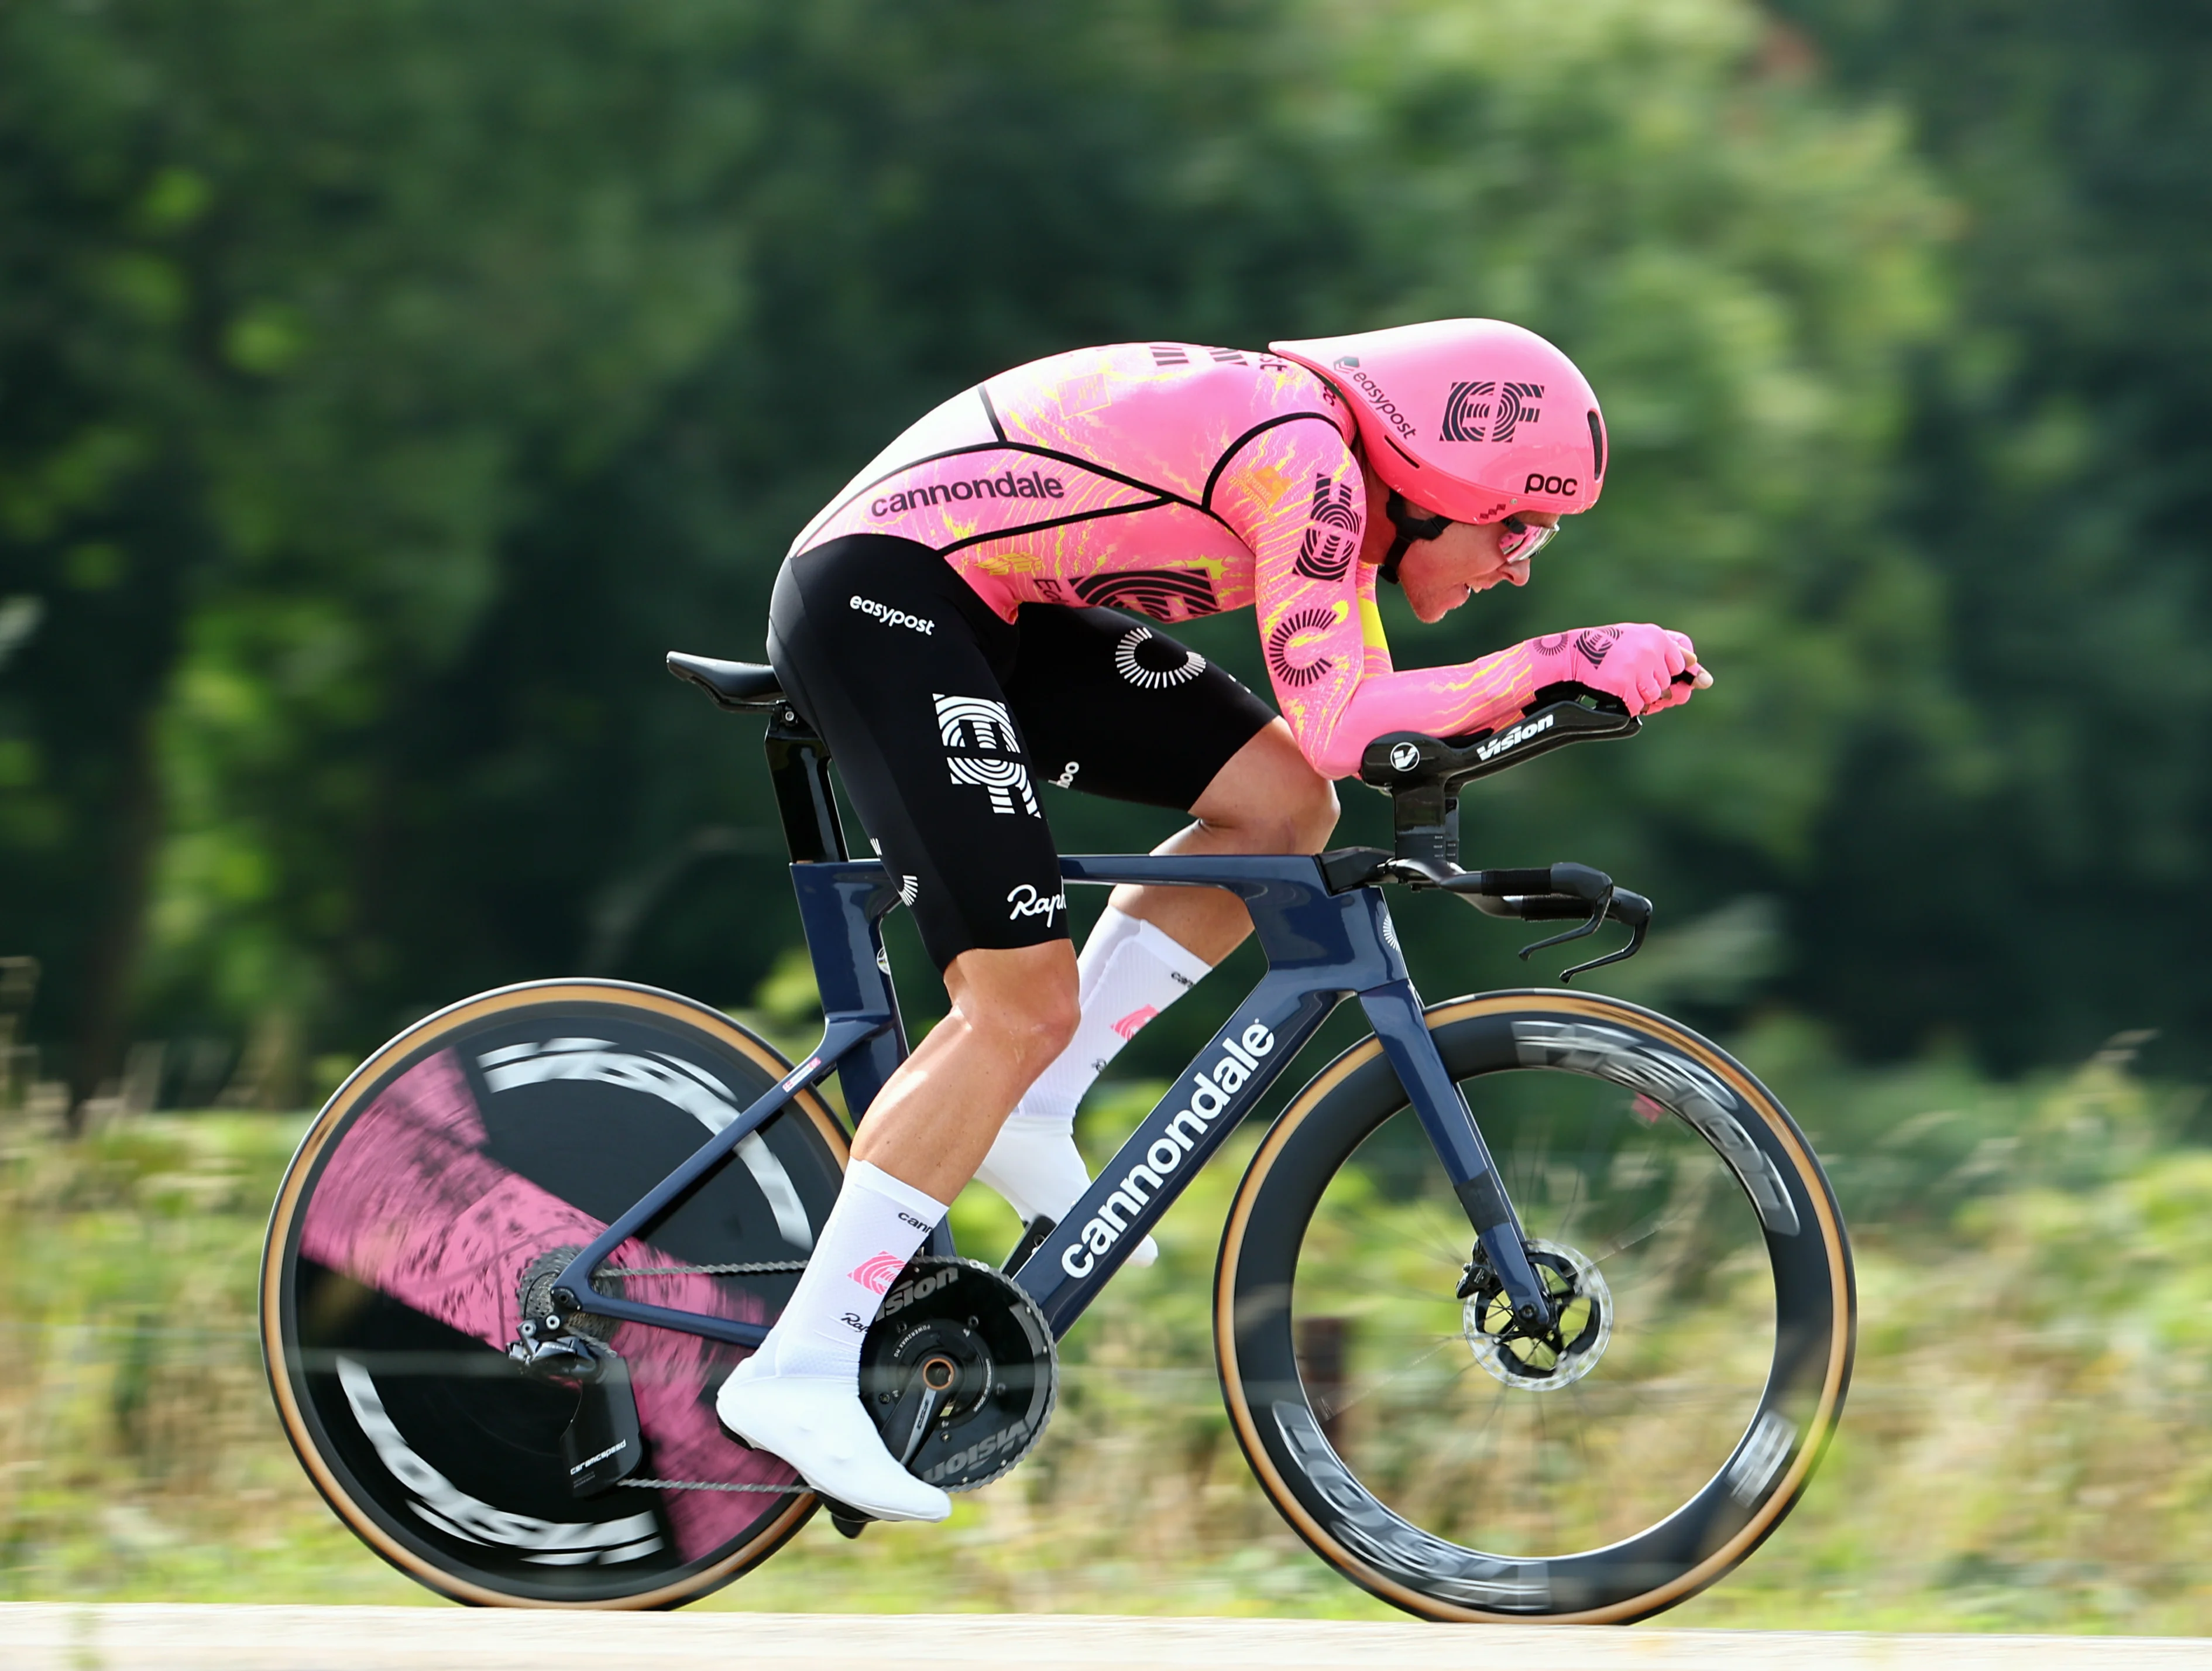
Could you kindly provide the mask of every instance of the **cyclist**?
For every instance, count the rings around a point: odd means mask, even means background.
[[[1319,852],[1337,817],[1332,780],[1354,773],[1366,742],[1394,729],[1461,734],[1515,718],[1543,686],[1571,679],[1656,713],[1710,684],[1686,636],[1642,623],[1542,636],[1464,665],[1395,671],[1374,600],[1377,580],[1396,583],[1424,623],[1498,583],[1526,584],[1533,555],[1600,495],[1607,463],[1606,427],[1590,386],[1556,346],[1506,322],[1462,319],[1244,351],[1160,342],[1076,350],[1015,368],[950,399],[901,434],[799,533],[776,580],[769,653],[793,704],[824,737],[863,822],[944,975],[952,1009],[886,1084],[857,1134],[844,1187],[781,1318],[717,1395],[725,1425],[789,1463],[821,1493],[878,1518],[944,1519],[951,1501],[890,1455],[855,1395],[859,1347],[885,1290],[974,1175],[1030,1217],[1062,1217],[1091,1182],[1071,1137],[1075,1103],[1112,1054],[1250,932],[1242,902],[1218,889],[1119,887],[1077,960],[1038,780],[1194,815],[1160,853]],[[1237,682],[1148,623],[1170,623],[1252,605],[1281,718]]]

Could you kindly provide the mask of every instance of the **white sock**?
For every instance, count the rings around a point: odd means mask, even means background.
[[[947,1212],[945,1205],[868,1163],[854,1160],[788,1303],[761,1348],[764,1366],[775,1375],[833,1376],[856,1379],[860,1346],[885,1294],[905,1265]]]
[[[1080,1018],[1075,1037],[1018,1102],[1013,1118],[1054,1119],[1065,1125],[1072,1122],[1080,1100],[1100,1073],[1138,1032],[1204,977],[1212,967],[1154,925],[1108,908],[1085,944],[1079,963]]]
[[[1076,1106],[1098,1075],[1136,1033],[1207,974],[1212,966],[1152,924],[1108,908],[1085,945],[1079,961],[1080,1020],[1073,1041],[1039,1078],[1008,1118],[976,1176],[1006,1198],[1025,1221],[1043,1215],[1060,1222],[1092,1181],[1072,1137]],[[1132,1263],[1148,1264],[1157,1254],[1149,1239]]]

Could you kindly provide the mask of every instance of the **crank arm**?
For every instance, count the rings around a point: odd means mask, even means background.
[[[909,1463],[927,1437],[930,1425],[944,1400],[945,1394],[930,1388],[925,1382],[911,1429],[898,1455],[898,1460],[902,1467]]]

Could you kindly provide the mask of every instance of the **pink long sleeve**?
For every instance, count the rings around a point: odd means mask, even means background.
[[[1367,515],[1361,471],[1343,435],[1329,424],[1285,423],[1250,439],[1230,463],[1215,493],[1215,507],[1255,553],[1255,600],[1263,652],[1279,708],[1308,760],[1327,777],[1356,774],[1364,748],[1376,736],[1400,729],[1451,735],[1495,725],[1524,706],[1534,684],[1531,652],[1522,645],[1469,664],[1399,672],[1394,669],[1375,598],[1376,569],[1358,561]]]

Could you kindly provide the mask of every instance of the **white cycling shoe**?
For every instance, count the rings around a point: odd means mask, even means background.
[[[943,1522],[952,1511],[947,1493],[913,1476],[890,1455],[859,1400],[854,1382],[841,1376],[772,1375],[763,1370],[757,1352],[733,1370],[716,1395],[716,1413],[724,1425],[747,1443],[784,1460],[818,1493],[880,1520]]]
[[[1027,1226],[1042,1215],[1060,1223],[1091,1186],[1092,1178],[1067,1127],[1016,1115],[1008,1120],[975,1172],[975,1179],[1006,1199]],[[1125,1261],[1134,1268],[1151,1266],[1159,1255],[1154,1237],[1146,1235]]]

